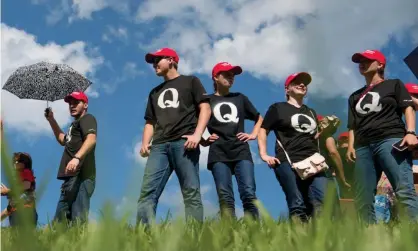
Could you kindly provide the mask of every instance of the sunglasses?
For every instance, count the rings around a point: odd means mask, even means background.
[[[170,57],[155,57],[154,60],[154,64],[158,64],[162,59],[170,59]]]

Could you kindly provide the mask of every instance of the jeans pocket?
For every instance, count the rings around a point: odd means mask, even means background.
[[[64,200],[68,202],[72,202],[76,199],[78,192],[80,188],[80,184],[81,182],[79,176],[74,176],[64,181],[64,182],[61,186],[61,193],[64,197]]]

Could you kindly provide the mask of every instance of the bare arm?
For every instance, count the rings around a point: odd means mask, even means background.
[[[407,131],[415,131],[416,127],[415,122],[416,124],[416,113],[414,109],[410,106],[408,106],[404,111],[406,123]]]
[[[48,118],[48,121],[52,129],[56,139],[60,145],[64,145],[65,141],[64,143],[65,134],[64,133],[59,126],[55,119],[55,118],[51,117],[53,118]]]
[[[350,129],[352,130],[349,130],[348,144],[348,148],[350,148],[354,149],[354,130]]]
[[[262,128],[260,128],[258,135],[258,145],[260,157],[262,156],[266,156],[267,154],[267,134],[268,134],[266,129]]]
[[[154,133],[154,125],[152,121],[148,120],[147,120],[145,125],[144,127],[142,143],[143,145],[147,145],[150,144],[151,141]]]
[[[204,132],[204,131],[211,116],[211,109],[209,103],[205,102],[199,104],[199,114],[198,123],[195,130],[194,134],[199,136],[200,139]]]
[[[255,125],[254,126],[253,130],[251,134],[251,135],[256,136],[259,134],[261,128],[262,122],[263,124],[263,119],[261,115],[260,115]]]
[[[326,146],[330,155],[336,166],[337,170],[339,176],[342,181],[346,182],[344,172],[342,160],[340,155],[338,151],[336,146],[335,141],[332,137],[328,137],[326,140]]]
[[[86,140],[83,143],[83,144],[79,150],[75,155],[75,157],[82,159],[83,158],[89,153],[96,144],[96,134],[89,134],[86,136]]]

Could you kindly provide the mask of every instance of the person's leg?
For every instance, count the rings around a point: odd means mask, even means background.
[[[418,220],[418,197],[414,187],[412,167],[412,157],[411,152],[407,150],[403,151],[397,151],[391,146],[401,139],[399,138],[390,139],[384,140],[375,145],[375,153],[378,161],[383,171],[386,175],[396,195],[397,200],[400,202],[400,206],[405,210],[410,219],[414,221]]]
[[[372,224],[376,223],[376,218],[374,208],[374,197],[376,193],[377,180],[375,163],[374,160],[373,153],[369,146],[364,146],[356,149],[356,160],[354,173],[355,177],[354,181],[355,199],[355,204],[359,215],[362,220],[367,224]]]
[[[289,212],[290,218],[297,217],[302,221],[305,222],[309,219],[306,214],[306,206],[302,195],[297,184],[297,179],[299,179],[296,174],[292,169],[288,162],[282,162],[278,167],[274,168],[274,170],[276,177],[280,184],[285,195]]]
[[[216,162],[211,165],[211,169],[215,184],[218,196],[221,214],[222,217],[229,217],[236,218],[235,209],[235,205],[233,189],[232,180],[232,174],[230,166],[228,164],[221,162]]]
[[[185,207],[185,212],[186,220],[191,217],[192,218],[199,222],[203,222],[203,209],[200,189],[199,166],[200,148],[198,147],[192,150],[188,150],[184,148],[184,143],[187,141],[182,139],[174,142],[170,142],[170,161],[172,161],[174,169],[178,178],[180,185],[184,201]]]
[[[312,211],[311,216],[314,217],[320,215],[322,211],[325,198],[326,188],[327,190],[328,179],[325,174],[324,172],[321,172],[312,177],[307,180],[302,181],[302,182],[306,182],[308,186],[308,192],[309,204],[311,205]]]
[[[241,200],[243,204],[244,213],[251,215],[255,219],[259,218],[259,213],[256,205],[254,200],[257,200],[256,193],[256,186],[255,182],[254,165],[252,161],[246,160],[241,160],[236,163],[235,168],[235,175],[237,182]]]
[[[58,201],[54,218],[54,221],[59,222],[61,223],[70,221],[72,217],[71,212],[72,205],[75,200],[79,187],[78,177],[74,176],[69,178],[65,180],[61,186],[61,194]]]
[[[88,222],[88,218],[90,206],[90,200],[92,196],[95,189],[95,180],[90,179],[86,179],[82,181],[81,182],[80,187],[76,199],[72,205],[71,212],[73,222],[74,221],[78,221],[83,224]]]
[[[145,167],[140,196],[138,200],[137,209],[137,224],[142,223],[149,224],[150,219],[155,217],[158,201],[170,176],[172,172],[172,168],[170,166],[168,158],[168,144],[158,144],[151,147],[150,153]]]

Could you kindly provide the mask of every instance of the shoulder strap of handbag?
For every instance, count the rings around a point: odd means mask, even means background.
[[[284,147],[278,139],[276,137],[276,140],[279,145],[283,150],[290,165],[291,164],[292,166],[292,163],[289,156],[284,148]],[[319,153],[320,153],[319,142],[319,137],[317,140],[317,144]],[[311,114],[313,118],[314,120],[315,118],[315,117],[311,109],[309,109]],[[316,133],[318,133],[318,126],[316,126]]]

